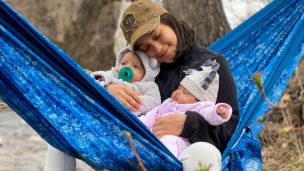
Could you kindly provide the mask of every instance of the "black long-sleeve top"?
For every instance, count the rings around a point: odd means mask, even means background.
[[[214,145],[222,152],[223,152],[231,137],[234,132],[238,122],[238,117],[239,113],[237,99],[237,93],[234,81],[231,74],[229,66],[225,58],[221,55],[215,53],[205,48],[197,46],[191,46],[186,50],[172,63],[162,63],[160,73],[156,79],[156,82],[158,85],[161,93],[162,101],[170,97],[172,92],[177,89],[181,81],[185,76],[184,71],[188,69],[197,69],[208,59],[216,60],[220,65],[218,72],[219,76],[219,89],[216,103],[222,102],[227,103],[232,107],[233,111],[233,115],[229,121],[221,125],[217,126],[213,126],[208,123],[201,115],[196,112],[190,111],[186,111],[186,119],[183,130],[180,136],[189,139],[190,143],[201,142],[208,142]]]

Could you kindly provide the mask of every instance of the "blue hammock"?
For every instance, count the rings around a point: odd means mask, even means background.
[[[60,150],[72,156],[82,159],[95,169],[128,170],[139,170],[136,160],[128,145],[124,130],[131,132],[134,145],[147,168],[155,170],[181,170],[182,165],[134,115],[122,105],[92,78],[71,58],[53,43],[45,37],[27,21],[1,0],[0,9],[0,97],[44,139],[50,144]],[[252,80],[251,75],[260,70],[263,74],[264,89],[272,102],[277,103],[284,91],[286,86],[304,51],[304,0],[276,0],[208,48],[223,54],[230,64],[237,87],[240,111],[240,122],[223,155],[223,170],[239,170],[248,169],[261,170],[261,154],[259,142],[255,139],[264,124],[258,124],[257,120],[265,111],[268,107]]]

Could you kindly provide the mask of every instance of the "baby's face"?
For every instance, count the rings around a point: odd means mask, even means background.
[[[198,100],[186,89],[182,86],[180,85],[171,95],[172,100],[179,104],[190,104],[198,102],[200,100]]]
[[[129,82],[137,82],[143,79],[143,78],[145,74],[145,70],[143,65],[140,59],[137,55],[130,52],[127,52],[122,58],[118,67],[118,73],[122,67],[128,67],[132,69],[133,73],[133,79]]]

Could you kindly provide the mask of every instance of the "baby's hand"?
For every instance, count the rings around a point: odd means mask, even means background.
[[[105,81],[105,77],[104,76],[105,72],[103,71],[94,71],[96,72],[92,72],[90,75],[93,77],[94,77],[95,80],[99,82],[104,82]]]
[[[96,75],[94,76],[95,80],[98,80],[96,81],[101,82],[105,81],[104,77],[100,75]]]
[[[220,107],[217,107],[216,111],[218,115],[219,115],[224,119],[226,119],[228,114],[228,110],[224,107],[222,106],[218,106]]]

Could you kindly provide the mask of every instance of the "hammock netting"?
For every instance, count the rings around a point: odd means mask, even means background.
[[[42,34],[27,21],[3,1],[0,1],[0,97],[45,140],[54,147],[70,155],[85,161],[95,169],[128,170],[140,170],[134,155],[131,151],[124,130],[129,131],[132,135],[134,146],[146,167],[150,170],[182,170],[182,165],[136,117],[101,86],[79,65],[70,57]],[[222,156],[223,170],[241,170],[246,169],[261,170],[261,151],[259,142],[256,138],[264,124],[256,122],[269,107],[262,97],[252,79],[252,75],[257,72],[262,72],[262,79],[265,91],[272,102],[277,103],[285,89],[291,76],[304,53],[304,0],[275,0],[259,12],[209,47],[211,49],[224,55],[230,64],[237,87],[240,112],[240,118],[238,126],[235,132]]]

